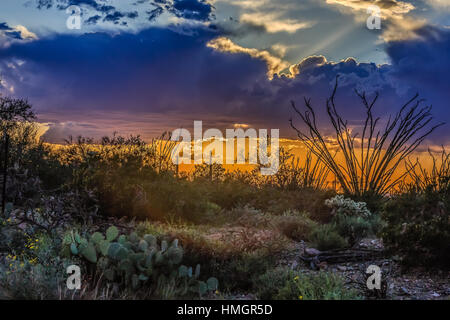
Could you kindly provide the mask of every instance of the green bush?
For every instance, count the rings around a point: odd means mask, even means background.
[[[307,214],[289,211],[286,211],[282,216],[274,217],[274,222],[276,226],[284,235],[293,240],[298,241],[302,240],[309,241],[312,232],[317,225],[317,223],[313,221],[309,218]]]
[[[336,223],[336,229],[339,234],[347,236],[348,241],[352,245],[356,243],[356,241],[368,235],[371,229],[370,223],[365,219],[361,217],[356,217],[352,216],[350,217],[343,217],[339,219]]]
[[[221,266],[220,278],[223,278],[229,290],[234,290],[238,289],[243,290],[248,290],[252,288],[253,284],[252,280],[254,275],[263,274],[271,267],[274,265],[273,259],[263,254],[255,253],[241,255],[238,259],[234,259],[227,261],[226,265]]]
[[[289,268],[283,267],[277,267],[279,268],[272,269],[261,275],[258,275],[253,281],[253,287],[255,291],[258,298],[264,300],[274,300],[282,287],[284,287],[287,282],[293,279],[293,272]]]
[[[228,179],[224,181],[199,181],[194,185],[198,188],[202,188],[205,192],[203,194],[204,197],[208,197],[210,201],[215,203],[222,208],[229,210],[239,206],[242,206],[250,202],[250,200],[254,198],[257,193],[258,189],[242,182],[231,179]]]
[[[0,299],[30,299],[34,300],[47,299],[56,299],[61,298],[61,289],[65,289],[65,280],[68,276],[65,272],[67,266],[73,264],[71,260],[59,257],[58,252],[61,243],[54,234],[48,235],[43,234],[37,235],[32,236],[26,235],[22,240],[22,245],[8,248],[11,253],[0,259]]]
[[[348,242],[338,232],[333,224],[328,224],[326,225],[321,225],[315,228],[312,233],[310,240],[318,250],[323,250],[340,249],[348,246]]]
[[[331,219],[331,223],[336,231],[345,239],[351,247],[364,237],[375,235],[381,229],[382,223],[380,216],[377,214],[372,214],[367,208],[365,202],[356,202],[341,195],[338,195],[325,201],[325,204],[332,209],[333,218]]]
[[[395,196],[386,204],[383,213],[383,217],[387,222],[382,231],[382,235],[383,241],[387,249],[394,254],[401,255],[406,266],[422,265],[436,267],[450,267],[450,189],[440,191],[426,190],[423,192],[410,192]]]
[[[208,201],[206,190],[206,186],[202,185],[198,182],[193,182],[186,180],[179,180],[168,174],[156,178],[150,182],[143,184],[143,191],[146,195],[146,199],[142,201],[141,207],[139,211],[135,211],[134,215],[144,219],[149,218],[155,220],[164,221],[169,213],[187,221],[198,223],[205,223],[221,209],[215,202]]]
[[[0,299],[38,300],[49,299],[58,299],[58,291],[66,276],[64,273],[64,265],[54,266],[56,265],[45,265],[39,264],[33,265],[26,261],[10,261],[7,266],[0,266]]]
[[[297,272],[285,267],[273,269],[258,277],[255,281],[255,288],[257,292],[258,298],[262,299],[283,300],[340,300],[361,299],[361,297],[355,290],[346,288],[343,280],[338,276],[330,273],[322,272],[315,274],[305,274]]]
[[[212,274],[221,282],[222,291],[234,292],[237,291],[250,291],[253,286],[253,280],[258,276],[263,274],[276,265],[275,257],[264,252],[244,253],[223,259],[219,257],[215,257],[205,252],[201,255],[193,256],[190,251],[187,255],[189,261],[195,260],[200,262],[205,273]]]
[[[382,223],[380,218],[378,215],[367,219],[360,217],[349,216],[335,219],[334,220],[336,231],[347,240],[350,245],[353,245],[363,238],[374,235],[378,232],[381,227]]]
[[[299,273],[291,272],[291,277],[279,291],[275,298],[282,300],[348,300],[361,299],[360,295],[354,290],[346,288],[342,279],[338,276],[330,273],[322,272],[316,274],[308,275]]]

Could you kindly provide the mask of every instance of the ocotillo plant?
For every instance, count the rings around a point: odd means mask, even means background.
[[[430,123],[433,118],[431,114],[431,106],[420,107],[423,100],[418,99],[418,93],[401,107],[397,113],[389,118],[384,129],[378,129],[379,117],[375,118],[372,110],[378,98],[378,92],[372,100],[368,101],[365,93],[356,92],[361,99],[366,110],[366,116],[363,127],[361,138],[357,140],[358,133],[352,134],[347,122],[337,111],[335,97],[338,86],[338,76],[331,96],[327,99],[326,106],[328,117],[335,131],[338,152],[343,155],[344,161],[339,163],[327,144],[326,139],[317,124],[317,117],[316,112],[312,106],[310,99],[304,99],[307,110],[303,113],[297,108],[294,102],[291,103],[293,109],[308,129],[303,131],[294,125],[292,119],[290,121],[291,127],[296,131],[299,138],[330,170],[336,177],[345,193],[360,196],[367,194],[381,195],[385,194],[402,180],[406,173],[401,174],[394,178],[398,165],[412,153],[428,135],[444,123],[431,126]]]
[[[405,165],[407,169],[408,175],[411,181],[411,185],[410,187],[417,191],[423,191],[429,189],[436,191],[448,190],[450,183],[450,155],[443,146],[442,149],[438,156],[429,149],[427,150],[432,161],[432,167],[428,170],[420,163],[418,159],[414,162],[410,159],[405,160]]]

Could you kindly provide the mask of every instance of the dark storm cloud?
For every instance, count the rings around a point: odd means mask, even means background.
[[[173,7],[168,10],[177,16],[182,18],[195,20],[204,21],[210,20],[212,13],[213,8],[211,4],[208,3],[204,0],[174,0]]]
[[[5,30],[7,31],[12,29],[5,23],[0,23],[0,30]]]
[[[97,15],[93,16],[92,16],[88,18],[85,22],[87,24],[94,24],[98,23],[98,22],[101,18],[101,16]]]
[[[184,107],[188,110],[202,108],[209,103],[202,98],[209,95],[198,83],[209,77],[222,77],[235,83],[236,90],[243,81],[249,81],[259,75],[265,75],[264,64],[246,57],[223,56],[215,54],[211,49],[205,47],[205,43],[216,35],[212,31],[198,29],[195,37],[167,30],[154,28],[135,34],[124,34],[113,36],[101,33],[87,34],[81,36],[61,35],[35,41],[28,46],[14,46],[0,51],[0,58],[5,75],[9,72],[9,78],[15,79],[16,94],[26,96],[43,97],[41,107],[52,105],[54,109],[60,106],[65,108],[114,110],[128,108],[132,111],[161,111],[169,109],[180,109]],[[5,65],[10,59],[20,59],[26,62],[23,66],[12,69]],[[225,68],[230,68],[236,71],[231,73]],[[227,95],[234,91],[228,90]],[[217,89],[218,94],[223,89]],[[221,67],[224,62],[226,67]],[[21,83],[20,77],[24,78]]]
[[[148,20],[152,21],[165,11],[169,12],[177,17],[190,20],[203,21],[209,21],[214,17],[213,12],[213,6],[204,0],[175,0],[171,1],[163,0],[144,0],[136,1],[128,0],[125,2],[134,5],[138,8],[143,8],[147,14]],[[36,0],[36,7],[39,9],[49,9],[55,7],[60,10],[65,10],[70,6],[75,5],[84,8],[90,16],[86,21],[90,24],[94,24],[100,21],[109,22],[116,24],[128,25],[128,21],[136,19],[139,15],[137,11],[125,12],[121,11],[114,6],[107,4],[105,0]]]
[[[95,24],[101,20],[105,22],[110,22],[117,24],[127,25],[126,19],[134,19],[138,17],[138,13],[136,11],[132,12],[124,12],[120,11],[115,7],[111,5],[106,4],[106,0],[40,0],[36,0],[36,5],[38,9],[49,9],[55,7],[60,10],[65,10],[71,6],[79,6],[85,9],[88,14],[95,14],[86,19],[87,24]],[[86,14],[83,11],[82,14]]]
[[[164,12],[163,8],[159,7],[155,8],[156,9],[146,11],[146,12],[148,16],[148,20],[151,21],[155,20],[158,17]]]
[[[49,9],[55,7],[60,10],[66,10],[70,6],[74,5],[78,6],[82,6],[104,13],[109,12],[115,10],[115,7],[110,5],[105,4],[105,0],[96,0],[98,1],[92,0],[36,0],[36,5],[38,9]]]
[[[138,13],[137,11],[124,13],[117,11],[113,11],[113,12],[106,15],[103,19],[103,21],[108,22],[112,22],[115,24],[119,24],[121,21],[122,25],[127,25],[127,22],[122,20],[125,18],[134,19],[138,17]]]
[[[449,75],[450,65],[450,29],[442,29],[431,26],[426,26],[415,31],[416,37],[411,40],[391,42],[387,44],[386,51],[390,58],[392,63],[391,74],[399,83],[408,86],[408,89],[419,92],[437,107],[439,114],[447,119],[450,118],[450,79]]]
[[[388,44],[387,52],[392,60],[392,64],[380,66],[373,63],[358,63],[353,57],[339,62],[331,62],[320,56],[308,57],[292,67],[298,74],[293,78],[278,75],[270,82],[266,75],[266,64],[244,53],[234,54],[216,51],[205,45],[218,34],[210,29],[194,29],[193,36],[164,29],[152,28],[136,34],[123,33],[115,36],[99,33],[80,35],[59,35],[21,44],[17,43],[0,50],[0,67],[5,78],[15,89],[15,95],[28,98],[35,106],[40,114],[55,114],[54,118],[64,123],[64,128],[52,127],[54,133],[84,128],[82,124],[97,124],[96,131],[103,127],[120,129],[127,124],[138,132],[148,130],[145,126],[163,125],[158,130],[186,127],[194,120],[203,120],[219,128],[237,123],[244,123],[265,128],[280,128],[283,136],[294,136],[288,125],[288,120],[293,114],[289,104],[292,99],[301,107],[304,96],[311,98],[321,120],[326,118],[325,103],[338,73],[340,76],[340,86],[337,97],[338,109],[355,126],[364,115],[364,109],[354,92],[355,88],[373,94],[378,90],[381,95],[375,110],[381,116],[394,112],[417,91],[435,106],[434,112],[441,122],[449,119],[448,96],[449,80],[445,73],[449,68],[448,56],[450,41],[447,30],[434,29],[418,31],[421,35],[419,39]],[[441,129],[436,141],[448,141],[449,135]],[[74,115],[79,119],[78,125],[66,123],[74,120]],[[111,122],[112,114],[120,114],[115,122]],[[19,65],[17,60],[26,62]]]

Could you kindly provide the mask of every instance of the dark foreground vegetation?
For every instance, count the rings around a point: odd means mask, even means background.
[[[313,137],[298,134],[311,149],[306,158],[298,161],[286,150],[280,151],[281,167],[275,176],[261,177],[258,170],[226,172],[220,165],[198,165],[192,173],[179,172],[169,159],[174,144],[164,137],[145,144],[139,137],[124,138],[115,136],[97,141],[85,138],[69,139],[63,147],[38,142],[33,113],[26,101],[0,98],[1,141],[8,141],[8,160],[3,212],[0,218],[0,297],[11,299],[167,299],[186,298],[231,299],[241,295],[248,298],[271,299],[362,299],[372,296],[386,298],[386,290],[370,295],[357,280],[350,281],[321,260],[321,256],[331,256],[356,249],[363,239],[382,239],[385,250],[374,252],[386,258],[394,257],[406,271],[418,267],[437,270],[447,276],[450,263],[450,159],[444,149],[439,156],[429,153],[435,158],[433,170],[426,170],[408,157],[414,149],[407,146],[420,143],[424,136],[412,132],[429,120],[429,110],[406,105],[394,119],[395,123],[389,133],[400,139],[393,145],[385,131],[377,136],[376,121],[371,114],[372,103],[362,97],[369,113],[364,131],[374,140],[357,152],[355,139],[349,135],[345,123],[337,113],[332,96],[328,107],[335,122],[339,143],[348,155],[345,165],[336,164],[332,152],[324,151],[319,130],[312,127]],[[71,265],[81,266],[82,290],[68,290],[66,268]],[[393,172],[403,163],[410,169],[393,184]],[[307,101],[310,112],[303,115],[306,122],[314,127],[313,109]],[[342,188],[331,188],[328,182],[335,175]],[[2,160],[6,156],[2,146]]]

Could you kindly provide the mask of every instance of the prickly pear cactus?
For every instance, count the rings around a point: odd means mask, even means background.
[[[215,278],[210,278],[205,282],[200,280],[200,264],[194,268],[181,265],[183,258],[183,250],[176,238],[170,243],[166,240],[162,240],[158,245],[158,239],[149,233],[140,238],[137,233],[133,232],[128,235],[119,235],[119,230],[111,225],[104,234],[96,232],[91,235],[82,236],[76,231],[67,232],[63,240],[63,250],[72,255],[80,257],[95,265],[99,274],[103,274],[105,279],[120,285],[128,286],[135,290],[143,286],[156,288],[161,288],[169,284],[177,284],[176,292],[181,296],[190,293],[202,296],[208,292],[217,290],[219,281]]]

